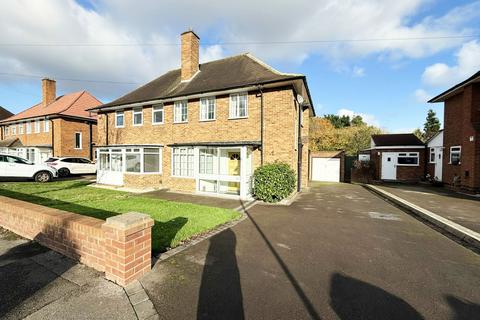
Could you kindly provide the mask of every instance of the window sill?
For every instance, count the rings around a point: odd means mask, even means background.
[[[186,179],[195,179],[195,177],[193,176],[183,176],[171,175],[171,178],[175,178]]]
[[[248,117],[249,116],[245,116],[243,117],[229,117],[228,120],[234,120],[247,119]]]
[[[186,121],[173,122],[173,124],[184,124],[188,123],[188,120]]]
[[[139,175],[160,175],[163,173],[161,172],[129,172],[125,171],[124,174]]]
[[[125,126],[115,126],[115,128],[125,128]]]
[[[211,122],[216,121],[216,117],[215,119],[200,119],[199,122]]]
[[[131,126],[135,127],[138,127],[143,126],[143,122],[142,124],[134,124]]]
[[[418,164],[397,164],[397,168],[398,166],[413,167],[417,167],[420,165]]]
[[[152,125],[164,125],[164,122],[156,122],[158,123],[152,122]]]

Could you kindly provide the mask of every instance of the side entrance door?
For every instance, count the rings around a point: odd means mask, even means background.
[[[382,180],[396,180],[397,176],[396,168],[397,164],[397,153],[385,152],[382,155],[381,177]]]
[[[435,163],[435,177],[438,181],[442,181],[443,162],[443,152],[442,148],[436,148],[435,153],[436,160]]]

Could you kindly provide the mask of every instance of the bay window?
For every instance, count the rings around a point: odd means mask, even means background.
[[[248,94],[246,93],[242,93],[240,94],[232,94],[230,95],[230,99],[229,118],[231,119],[240,118],[244,118],[248,116],[248,105],[247,100]]]
[[[210,97],[206,98],[201,98],[200,101],[200,120],[203,121],[215,120],[215,107],[216,109],[215,102],[215,97]]]
[[[140,149],[138,148],[129,148],[127,149],[126,150],[126,172],[134,172],[138,173],[141,172],[141,156]]]
[[[194,165],[194,149],[191,147],[180,147],[178,148],[173,148],[172,151],[173,155],[172,160],[172,175],[180,177],[193,177]]]
[[[144,170],[142,170],[146,173],[158,173],[161,171],[160,150],[159,148],[144,148],[144,159],[143,157]]]
[[[187,122],[188,120],[188,109],[187,100],[182,100],[184,101],[175,101],[174,106],[174,123],[178,123]]]

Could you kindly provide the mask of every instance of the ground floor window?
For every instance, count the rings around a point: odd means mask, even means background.
[[[414,152],[412,153],[398,153],[397,162],[398,165],[407,166],[418,166],[419,162],[419,154],[418,152]]]
[[[172,151],[173,155],[172,160],[172,175],[180,177],[194,177],[194,147],[179,147],[177,148],[173,148]]]
[[[430,148],[429,161],[431,163],[435,163],[436,157],[435,148]]]
[[[460,164],[461,158],[461,146],[453,146],[451,147],[450,148],[450,164],[456,165]]]
[[[99,149],[98,153],[99,161],[99,170],[117,172],[140,173],[161,173],[161,158],[162,153],[160,147],[129,147],[126,148]]]

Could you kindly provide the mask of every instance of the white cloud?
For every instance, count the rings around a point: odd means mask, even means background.
[[[431,95],[423,89],[417,89],[414,93],[415,98],[417,102],[421,103],[425,103],[432,98],[432,95]]]
[[[352,118],[357,115],[362,117],[363,121],[368,124],[373,126],[380,127],[380,122],[376,119],[374,115],[367,114],[363,113],[358,113],[352,110],[344,108],[338,110],[336,114],[339,116],[348,116]]]
[[[480,69],[480,43],[473,39],[472,41],[465,43],[456,54],[456,64],[450,66],[444,63],[438,63],[428,66],[424,71],[422,77],[422,81],[427,85],[434,87],[439,87],[450,86],[467,78]]]
[[[361,67],[355,66],[354,66],[352,70],[353,77],[361,77],[365,76],[365,69]]]
[[[209,41],[216,44],[206,44],[204,40],[201,50],[201,62],[233,54],[248,51],[269,62],[300,63],[311,55],[320,55],[335,65],[376,53],[383,59],[395,59],[424,57],[461,44],[461,39],[394,41],[367,41],[324,43],[265,44],[265,42],[379,38],[416,38],[471,33],[466,25],[480,16],[480,1],[456,8],[442,16],[431,16],[412,22],[424,10],[435,5],[431,0],[388,0],[312,1],[308,0],[282,1],[270,0],[266,1],[248,0],[237,2],[214,0],[208,2],[168,0],[163,1],[93,0],[95,10],[86,9],[73,0],[25,0],[21,1],[2,1],[0,9],[0,43],[39,43],[46,44],[69,43],[95,43],[103,46],[50,46],[44,47],[2,46],[0,53],[0,71],[8,73],[41,74],[67,78],[96,79],[144,83],[168,70],[179,66],[179,46],[170,44],[179,42],[179,33],[191,27],[201,36],[208,35]],[[137,86],[64,82],[58,82],[59,87],[68,90],[87,88],[95,94],[117,96]],[[150,46],[112,46],[108,44],[132,44],[136,43],[169,44]],[[360,67],[353,67],[353,76],[362,76],[366,72]],[[0,77],[0,81],[14,81],[4,77]],[[244,41],[249,44],[231,44]]]

